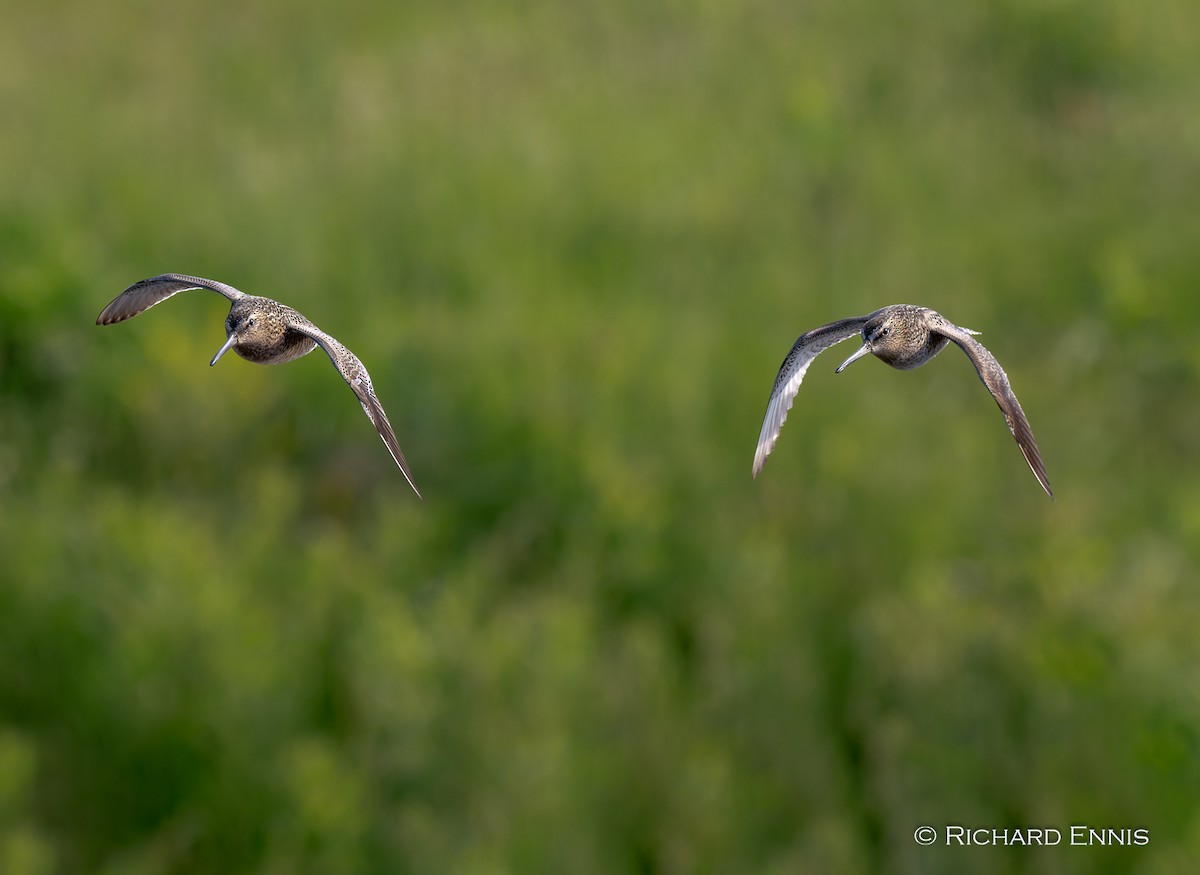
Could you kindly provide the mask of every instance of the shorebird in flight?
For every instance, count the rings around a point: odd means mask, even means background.
[[[335,338],[321,330],[299,312],[270,298],[248,295],[225,283],[189,275],[171,273],[136,282],[119,295],[97,317],[97,324],[107,325],[133,317],[180,292],[205,288],[222,295],[232,303],[225,324],[227,339],[209,364],[213,365],[230,349],[246,360],[261,364],[281,364],[305,355],[320,346],[352,390],[386,446],[391,456],[415,492],[420,496],[386,414],[375,394],[368,372],[359,359]]]
[[[916,368],[928,362],[952,341],[965,352],[998,405],[1029,467],[1048,496],[1054,498],[1032,430],[1004,371],[994,356],[972,336],[979,333],[954,324],[934,310],[918,306],[899,304],[882,308],[864,316],[840,320],[805,333],[797,339],[781,366],[771,392],[754,459],[753,476],[757,477],[772,450],[808,368],[817,355],[833,345],[861,333],[864,345],[837,368],[838,373],[860,357],[871,354],[894,368],[905,370]]]

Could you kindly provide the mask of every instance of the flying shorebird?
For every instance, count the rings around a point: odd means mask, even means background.
[[[928,362],[952,341],[964,351],[975,367],[981,380],[996,401],[1029,467],[1049,497],[1054,497],[1030,426],[1004,371],[994,356],[971,336],[979,333],[956,325],[932,309],[910,305],[899,304],[882,308],[864,316],[840,320],[805,333],[798,338],[782,364],[771,392],[754,459],[753,476],[757,477],[773,448],[809,366],[816,356],[828,348],[861,332],[864,344],[835,370],[839,373],[854,361],[870,353],[892,367],[903,370],[913,369]]]
[[[336,339],[318,328],[299,312],[270,298],[248,295],[225,283],[184,274],[165,274],[134,283],[114,299],[97,318],[98,325],[111,324],[131,318],[182,291],[206,289],[219,293],[232,303],[225,323],[227,339],[209,364],[214,365],[230,348],[246,360],[261,364],[281,364],[305,355],[320,346],[353,391],[405,478],[420,497],[385,411],[376,396],[367,370],[356,356]]]

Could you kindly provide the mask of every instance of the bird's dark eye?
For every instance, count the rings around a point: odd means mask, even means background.
[[[881,336],[887,336],[890,332],[890,325],[884,325],[881,330]]]

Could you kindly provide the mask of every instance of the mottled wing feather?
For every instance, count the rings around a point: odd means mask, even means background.
[[[312,338],[327,354],[334,365],[353,391],[395,462],[416,494],[421,497],[387,416],[376,396],[367,370],[360,360],[347,348],[337,340],[305,320],[306,324],[294,324],[290,327]]]
[[[867,316],[841,320],[803,334],[795,342],[780,368],[770,395],[755,454],[752,475],[756,478],[772,450],[808,368],[817,355],[830,347],[859,333],[864,325],[874,314]]]
[[[1028,421],[1003,369],[989,350],[971,336],[972,332],[955,325],[939,315],[935,321],[933,328],[959,346],[973,363],[981,380],[993,397],[1004,416],[1007,424],[1027,463],[1049,498],[1054,498],[1037,444]]]
[[[151,278],[142,280],[130,286],[114,299],[97,318],[97,324],[104,325],[116,323],[132,317],[182,291],[198,289],[207,289],[219,293],[232,302],[244,297],[244,293],[233,287],[217,281],[183,274],[164,274]]]

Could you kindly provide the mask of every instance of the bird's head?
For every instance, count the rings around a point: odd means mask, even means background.
[[[849,364],[870,353],[875,353],[878,347],[887,343],[893,332],[894,328],[892,314],[887,311],[874,317],[865,324],[862,329],[863,345],[850,356],[836,369],[836,373],[841,373]]]
[[[247,342],[252,342],[262,334],[266,327],[261,313],[246,299],[234,303],[225,322],[227,338],[224,344],[210,362],[210,366],[214,365],[229,349],[237,347]]]

